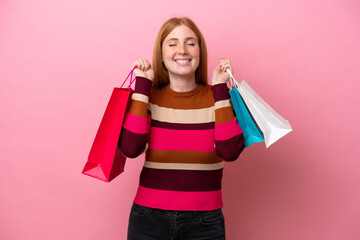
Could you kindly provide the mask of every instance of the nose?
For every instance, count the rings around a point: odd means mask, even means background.
[[[179,50],[179,54],[186,55],[187,53],[186,47],[185,44],[180,44]]]

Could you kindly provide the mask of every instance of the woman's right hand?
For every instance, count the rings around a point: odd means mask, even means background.
[[[136,77],[138,77],[137,76],[146,78],[152,81],[153,81],[154,77],[154,71],[151,65],[150,61],[149,61],[146,59],[138,59],[133,65],[133,67],[137,66],[137,68],[135,68],[133,72]]]

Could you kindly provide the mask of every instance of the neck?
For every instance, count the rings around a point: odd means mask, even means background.
[[[191,91],[196,88],[197,85],[195,81],[195,73],[190,76],[179,76],[169,75],[170,83],[170,87],[173,91],[178,92],[186,92]]]

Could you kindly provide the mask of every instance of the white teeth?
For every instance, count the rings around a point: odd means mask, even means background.
[[[174,60],[177,62],[183,64],[191,61],[189,60],[191,59],[187,59],[185,60]]]

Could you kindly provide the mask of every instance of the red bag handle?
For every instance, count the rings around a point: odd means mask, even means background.
[[[130,75],[130,82],[128,87],[126,87],[130,90],[131,85],[135,80],[135,78],[133,78],[133,72],[137,67],[136,65],[131,71],[123,82],[120,88],[122,88],[125,83],[129,77]]]

